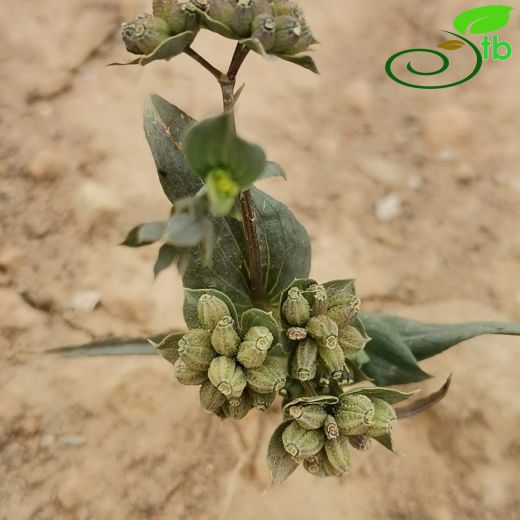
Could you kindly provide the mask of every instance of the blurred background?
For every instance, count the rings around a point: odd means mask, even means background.
[[[169,213],[142,130],[142,107],[149,93],[158,93],[198,119],[220,111],[220,90],[211,76],[186,56],[144,67],[108,68],[104,65],[127,57],[119,37],[121,22],[151,9],[151,1],[71,0],[1,2],[3,33],[0,60],[2,87],[0,94],[0,508],[0,520],[286,519],[517,519],[519,509],[520,423],[518,338],[486,337],[471,341],[423,365],[435,378],[420,385],[427,393],[454,371],[451,393],[439,406],[396,426],[396,442],[404,456],[395,456],[378,447],[356,457],[354,473],[341,480],[318,480],[299,470],[287,483],[267,493],[266,444],[280,413],[251,414],[237,427],[201,412],[195,389],[175,383],[171,367],[158,358],[64,360],[37,354],[47,349],[117,335],[140,336],[182,326],[182,287],[174,268],[152,281],[156,247],[131,250],[117,246],[129,229],[141,221],[163,219]],[[282,61],[269,62],[251,54],[238,77],[246,86],[237,109],[239,132],[262,146],[288,172],[288,181],[270,179],[262,187],[288,204],[309,230],[313,241],[313,276],[319,280],[355,277],[366,310],[383,310],[426,321],[520,320],[520,105],[518,100],[520,21],[516,12],[500,36],[513,44],[513,58],[506,62],[489,62],[471,82],[456,88],[433,91],[404,88],[385,77],[384,64],[391,53],[418,46],[435,47],[458,12],[477,6],[472,2],[393,0],[301,1],[320,44],[314,54],[320,77]],[[225,68],[235,44],[202,31],[193,47],[219,67]]]

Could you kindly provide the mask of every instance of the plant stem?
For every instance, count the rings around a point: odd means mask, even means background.
[[[313,385],[308,381],[302,381],[301,383],[306,393],[310,396],[318,396],[318,394],[315,389]]]
[[[249,262],[249,276],[253,303],[264,308],[263,301],[264,294],[263,287],[263,279],[260,248],[256,225],[256,214],[250,190],[246,190],[241,193],[239,198],[245,238],[247,243]],[[230,112],[233,126],[236,125],[233,111],[236,99],[235,88],[237,75],[250,50],[238,42],[226,75],[217,69],[190,47],[186,48],[185,53],[204,67],[216,78],[221,88],[224,112]]]

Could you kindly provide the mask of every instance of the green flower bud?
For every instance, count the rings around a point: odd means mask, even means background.
[[[220,408],[226,401],[226,397],[209,381],[205,381],[200,388],[200,401],[202,406],[206,411],[210,412],[214,412]]]
[[[216,355],[215,352],[211,346],[210,337],[210,332],[203,329],[196,329],[188,331],[179,341],[179,354],[181,359],[191,368],[202,371],[207,371],[211,362]]]
[[[308,333],[320,343],[324,347],[331,349],[335,349],[338,345],[337,341],[338,335],[338,327],[334,321],[322,314],[321,316],[313,317],[308,321],[306,328]]]
[[[271,406],[277,394],[274,392],[267,394],[262,394],[248,389],[248,393],[251,399],[252,407],[264,412]]]
[[[211,343],[216,352],[224,356],[232,357],[237,354],[240,344],[240,337],[236,331],[233,320],[230,316],[224,316],[217,324],[211,335]]]
[[[361,301],[356,295],[349,295],[347,299],[347,303],[332,306],[327,310],[326,315],[331,319],[338,324],[339,327],[344,327],[352,323],[356,319],[360,309]]]
[[[276,39],[276,24],[274,18],[268,14],[261,14],[254,19],[252,25],[252,32],[251,37],[257,39],[262,45],[267,52],[274,46]]]
[[[350,471],[352,467],[352,451],[348,437],[344,436],[340,436],[334,439],[328,440],[325,443],[325,450],[328,460],[335,470],[341,474]]]
[[[301,24],[301,31],[298,39],[295,44],[289,47],[283,54],[290,55],[295,55],[308,50],[309,47],[317,42],[312,33],[311,29],[309,25],[303,21]]]
[[[293,377],[301,381],[313,380],[316,374],[317,364],[318,345],[312,338],[307,338],[299,343],[295,350],[291,360],[291,371]]]
[[[271,393],[280,390],[284,387],[286,379],[285,371],[279,362],[274,357],[267,357],[264,363],[261,367],[251,369],[247,369],[245,375],[247,383],[252,390],[261,393]]]
[[[188,30],[195,31],[200,27],[200,21],[199,16],[196,11],[197,3],[189,0],[153,0],[153,14],[158,17],[162,18],[167,24],[172,35],[176,35]]]
[[[361,394],[344,394],[339,399],[339,403],[337,404],[334,416],[339,429],[340,433],[344,435],[359,435],[364,434],[372,423],[374,418],[374,405],[369,398]]]
[[[245,337],[245,341],[241,343],[238,351],[237,360],[246,368],[255,368],[260,366],[264,363],[268,351],[272,344],[274,338],[271,332],[266,327],[260,326],[250,328]]]
[[[342,378],[345,361],[345,356],[343,350],[338,345],[336,348],[332,349],[326,347],[320,346],[319,350],[319,354],[321,361],[333,380],[339,380]]]
[[[207,372],[198,370],[190,367],[186,364],[182,358],[179,358],[176,362],[174,366],[175,371],[175,375],[177,379],[181,384],[186,385],[197,385],[201,384],[207,380]]]
[[[226,417],[236,421],[243,419],[252,408],[252,403],[250,397],[246,391],[239,400],[235,403],[229,402],[224,404],[221,409]]]
[[[276,30],[275,43],[271,49],[272,53],[284,54],[289,51],[289,49],[297,44],[301,34],[302,34],[302,27],[301,23],[297,18],[292,16],[283,15],[275,17]]]
[[[291,327],[287,329],[286,334],[289,339],[295,341],[300,341],[306,338],[307,336],[307,332],[305,328],[299,327]]]
[[[323,448],[325,441],[324,433],[320,429],[308,430],[300,426],[297,422],[293,421],[287,426],[282,435],[282,441],[285,449],[289,454],[298,459],[301,458],[305,458],[316,454]]]
[[[325,477],[326,475],[322,467],[324,455],[322,449],[318,454],[310,456],[304,460],[303,464],[305,469],[310,473],[315,476]]]
[[[290,406],[287,410],[288,415],[294,419],[302,427],[309,430],[321,428],[324,422],[327,417],[327,413],[321,405],[296,405],[294,406]]]
[[[329,440],[336,439],[340,434],[339,429],[335,420],[333,416],[329,415],[328,414],[324,422],[323,427],[326,437]]]
[[[349,356],[354,355],[364,349],[367,342],[367,339],[354,327],[347,325],[340,328],[338,336],[338,342],[340,346],[343,350],[345,356]]]
[[[122,24],[122,38],[128,52],[140,55],[152,53],[161,43],[169,37],[169,31],[168,24],[160,18],[147,14],[139,15],[135,20]]]
[[[313,299],[312,308],[311,312],[313,316],[325,315],[327,308],[327,294],[325,288],[321,285],[314,284],[309,287],[313,294]]]
[[[207,374],[211,382],[221,393],[225,395],[228,400],[234,403],[240,398],[246,386],[246,383],[243,370],[238,366],[234,360],[224,356],[219,356],[212,361]]]
[[[349,440],[351,445],[356,449],[360,451],[367,451],[371,448],[372,439],[366,435],[357,435],[353,436],[349,436]]]
[[[230,311],[225,303],[217,297],[209,294],[204,294],[199,299],[197,307],[198,316],[203,328],[213,330],[221,319],[230,315]]]
[[[372,423],[366,431],[366,435],[373,437],[378,437],[386,434],[390,434],[394,423],[397,418],[394,408],[390,404],[383,400],[378,398],[372,398],[372,402],[374,407],[374,415]]]
[[[296,287],[292,287],[288,292],[288,296],[282,307],[282,312],[286,320],[290,325],[300,327],[305,326],[310,317],[310,306],[300,290]]]

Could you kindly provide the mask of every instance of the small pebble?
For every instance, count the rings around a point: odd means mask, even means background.
[[[45,449],[49,449],[50,448],[54,445],[55,441],[56,440],[54,435],[50,434],[46,434],[41,437],[40,443],[40,447]]]
[[[63,175],[66,170],[66,160],[59,154],[52,150],[42,150],[32,161],[29,167],[29,172],[34,179],[41,180],[53,180]]]
[[[77,436],[65,436],[60,439],[61,444],[68,447],[80,447],[84,445],[85,441],[83,437]]]
[[[86,290],[78,293],[73,297],[70,303],[70,308],[75,311],[80,312],[92,312],[99,304],[101,300],[101,293],[95,290]]]
[[[376,217],[379,221],[384,223],[389,222],[402,215],[403,211],[402,199],[399,195],[395,193],[391,193],[378,201],[375,208],[375,213]]]

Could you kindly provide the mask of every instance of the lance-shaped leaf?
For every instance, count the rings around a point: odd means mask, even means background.
[[[489,334],[512,335],[520,335],[520,324],[493,322],[478,322],[455,324],[433,324],[423,323],[395,316],[364,314],[361,319],[365,325],[369,324],[372,330],[377,330],[381,332],[385,332],[393,337],[399,337],[401,342],[405,344],[415,358],[419,361],[432,357],[457,344],[477,336]],[[368,344],[367,350],[371,351]]]
[[[318,69],[314,61],[311,57],[307,55],[299,56],[285,55],[281,55],[280,58],[284,60],[300,66],[316,74],[320,74],[319,73]]]
[[[114,63],[108,64],[112,66],[139,65],[143,66],[157,60],[167,60],[167,61],[180,54],[192,43],[196,35],[196,32],[191,31],[187,31],[166,39],[151,53],[143,56],[140,56],[131,61],[123,63]]]
[[[451,374],[440,389],[422,398],[413,401],[406,405],[396,408],[396,414],[398,419],[408,418],[421,412],[435,405],[445,397],[450,387],[452,376]]]
[[[250,143],[238,137],[233,127],[232,113],[225,113],[215,117],[204,120],[194,125],[184,137],[184,151],[186,159],[192,170],[205,179],[214,171],[220,169],[228,172],[233,180],[241,187],[246,187],[255,181],[265,168],[266,160],[263,150],[258,146]]]
[[[513,8],[505,5],[489,5],[474,8],[460,13],[454,20],[454,26],[456,30],[463,34],[469,31],[470,34],[482,34],[496,31],[508,25],[510,13]]]
[[[279,484],[283,482],[297,469],[298,465],[284,448],[282,437],[284,431],[291,422],[287,421],[278,426],[274,432],[269,443],[267,455],[267,462],[272,478],[271,485]]]
[[[271,161],[267,161],[265,167],[260,175],[259,179],[263,179],[273,177],[281,177],[287,181],[287,176],[285,172],[279,164],[275,162]]]
[[[158,344],[150,340],[150,344],[155,347],[160,355],[171,364],[175,364],[179,356],[179,341],[184,335],[183,331],[182,333],[174,333],[167,336]]]
[[[388,326],[385,320],[374,314],[364,314],[359,316],[367,332],[368,336],[372,338],[365,348],[365,350],[371,360],[363,366],[363,372],[373,379],[378,386],[385,386],[415,382],[431,377],[419,367],[413,353],[396,330]]]
[[[160,273],[164,270],[168,268],[182,253],[175,247],[168,244],[163,244],[160,249],[156,261],[154,265],[154,277],[157,278]]]
[[[130,247],[140,247],[152,244],[160,240],[163,236],[167,225],[163,222],[157,221],[138,225],[130,231],[125,239],[121,244],[122,245]]]

